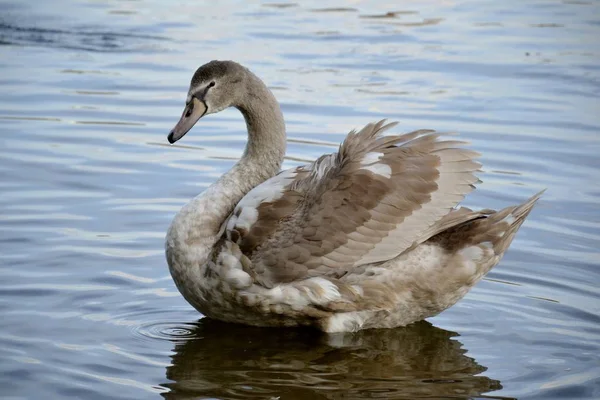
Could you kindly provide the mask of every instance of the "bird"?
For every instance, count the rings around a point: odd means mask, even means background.
[[[455,304],[500,261],[521,226],[543,192],[538,193],[521,204],[496,211],[489,209],[475,211],[458,205],[479,181],[479,153],[464,147],[466,142],[446,138],[434,130],[420,130],[398,135],[386,133],[397,124],[382,120],[349,132],[336,153],[321,155],[313,163],[280,171],[286,149],[286,129],[279,103],[263,81],[247,68],[236,62],[213,60],[199,67],[193,74],[181,118],[167,136],[171,145],[179,140],[203,117],[233,107],[240,111],[246,122],[248,141],[239,161],[202,193],[187,203],[175,216],[166,234],[165,251],[170,273],[178,290],[191,305],[206,317],[227,322],[266,327],[308,326],[329,333],[404,326],[436,315]]]

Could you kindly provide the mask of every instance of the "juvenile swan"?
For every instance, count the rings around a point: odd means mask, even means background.
[[[357,132],[350,132],[337,153],[324,155],[307,165],[280,171],[286,147],[285,125],[278,102],[263,82],[246,68],[232,61],[212,61],[198,68],[192,79],[181,119],[167,137],[171,144],[180,139],[204,116],[235,106],[244,116],[248,132],[248,143],[241,159],[208,189],[185,205],[173,220],[166,237],[166,255],[172,277],[184,298],[205,316],[225,321],[261,326],[289,326],[310,325],[327,332],[342,332],[402,326],[437,314],[456,303],[499,261],[541,194],[537,194],[522,204],[497,211],[489,210],[473,211],[456,205],[473,189],[480,166],[474,159],[479,154],[461,147],[465,142],[444,140],[432,130],[421,130],[401,135],[382,135],[396,123],[370,123]]]

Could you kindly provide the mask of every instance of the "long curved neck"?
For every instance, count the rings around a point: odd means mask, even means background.
[[[276,98],[263,82],[247,69],[245,95],[234,105],[242,114],[247,125],[248,137],[247,145],[239,162],[213,185],[215,190],[221,197],[218,201],[227,203],[228,207],[224,207],[220,216],[221,223],[227,218],[237,204],[250,190],[278,173],[284,158],[286,147],[286,136],[284,119]]]
[[[279,172],[285,153],[286,142],[285,125],[279,105],[274,96],[261,80],[248,71],[246,82],[246,95],[234,106],[240,110],[245,119],[248,132],[248,143],[241,159],[234,166],[203,193],[184,206],[175,218],[168,233],[166,247],[170,266],[177,268],[174,264],[181,264],[172,257],[192,257],[196,262],[203,263],[209,255],[213,245],[217,241],[220,228],[237,204],[250,190]]]
[[[235,106],[243,115],[248,129],[248,142],[240,163],[253,169],[253,173],[263,177],[263,181],[275,175],[279,170],[285,154],[286,144],[285,122],[279,105],[273,94],[260,79],[248,70],[246,81],[246,94]]]

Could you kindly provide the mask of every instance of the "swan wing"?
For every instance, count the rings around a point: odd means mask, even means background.
[[[331,274],[342,275],[358,266],[390,260],[435,234],[440,221],[471,191],[478,180],[475,175],[481,165],[473,160],[479,154],[461,147],[465,142],[441,139],[439,134],[429,130],[421,130],[402,135],[382,136],[383,132],[397,124],[381,122],[366,125],[360,132],[350,132],[337,153],[322,156],[310,165],[286,170],[253,189],[238,203],[227,224],[224,235],[237,245],[250,262],[246,268],[254,280],[267,287],[308,277]]]

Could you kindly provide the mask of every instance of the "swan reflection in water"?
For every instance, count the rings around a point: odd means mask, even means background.
[[[227,324],[204,319],[197,326],[187,339],[176,341],[171,366],[167,367],[166,376],[170,382],[160,385],[171,390],[163,395],[166,399],[216,398],[223,399],[330,399],[389,398],[394,399],[437,398],[468,399],[503,388],[499,381],[480,375],[487,369],[466,355],[461,343],[453,339],[456,333],[437,328],[424,321],[402,328],[327,335],[311,330],[257,328]],[[483,398],[508,399],[488,395]]]

